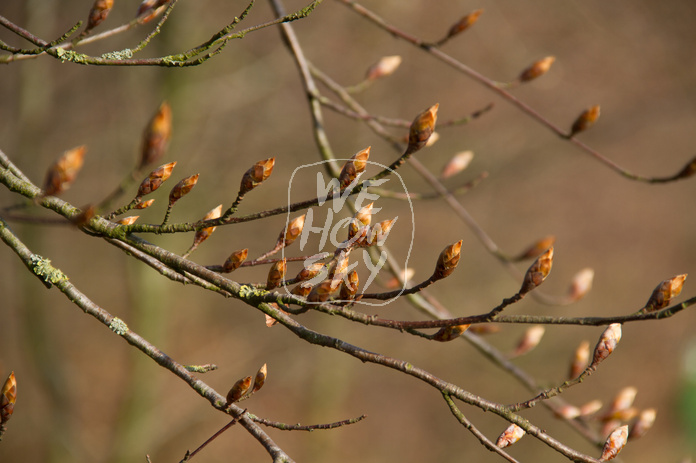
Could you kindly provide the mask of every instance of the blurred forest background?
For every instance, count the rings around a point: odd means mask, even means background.
[[[371,113],[408,120],[439,101],[439,121],[464,116],[493,102],[494,109],[469,125],[439,130],[441,140],[416,156],[436,174],[456,151],[474,150],[474,162],[450,187],[487,170],[489,177],[460,201],[501,248],[513,255],[547,234],[556,235],[554,268],[542,290],[562,296],[575,272],[588,266],[595,270],[594,288],[581,302],[553,308],[528,297],[509,312],[577,316],[629,314],[642,307],[659,281],[689,272],[682,298],[696,295],[696,179],[654,186],[626,180],[479,85],[417,49],[383,32],[335,1],[325,0],[308,19],[292,23],[309,60],[345,86],[361,81],[367,68],[384,55],[401,55],[404,63],[392,77],[377,82],[357,97]],[[41,184],[47,168],[63,151],[85,143],[89,149],[78,181],[62,197],[78,206],[102,200],[136,163],[143,128],[163,99],[172,104],[175,131],[165,161],[178,161],[173,180],[200,172],[198,187],[177,205],[172,221],[194,221],[218,204],[231,204],[243,172],[257,160],[276,156],[274,176],[242,204],[241,214],[286,204],[288,181],[295,167],[319,160],[300,78],[276,28],[268,28],[230,43],[222,54],[198,67],[184,69],[84,67],[43,57],[0,66],[0,148],[36,183]],[[297,461],[417,462],[499,461],[458,424],[435,391],[408,377],[301,342],[282,327],[266,328],[262,314],[241,303],[169,281],[118,250],[67,226],[43,226],[14,222],[11,227],[32,250],[52,260],[87,295],[182,364],[216,363],[219,368],[202,379],[224,393],[235,381],[268,363],[269,377],[264,389],[243,405],[259,416],[289,423],[325,423],[367,414],[367,420],[338,430],[307,433],[268,430],[275,441]],[[569,127],[582,110],[600,103],[603,116],[581,139],[628,170],[651,177],[677,173],[696,152],[696,3],[679,0],[590,2],[540,0],[535,2],[363,0],[366,6],[401,28],[427,40],[437,40],[462,15],[479,8],[486,10],[475,27],[443,46],[443,50],[496,81],[509,81],[533,61],[552,54],[557,60],[548,74],[513,92],[561,127]],[[0,448],[0,461],[109,463],[143,461],[148,453],[154,463],[178,461],[228,421],[179,380],[77,309],[57,290],[46,290],[7,247],[0,247],[0,376],[17,373],[18,402]],[[607,403],[626,385],[638,388],[637,407],[658,409],[654,430],[622,451],[623,462],[680,462],[696,453],[696,314],[689,310],[665,321],[627,324],[617,352],[588,380],[563,396],[577,406],[595,398]],[[442,201],[415,202],[415,246],[409,262],[417,282],[428,277],[443,246],[463,238],[462,259],[455,274],[435,286],[439,298],[457,315],[481,314],[516,292],[518,284]],[[436,343],[309,313],[301,322],[365,348],[409,361],[488,399],[508,403],[530,399],[530,393],[464,342]],[[244,1],[180,1],[162,32],[144,52],[146,57],[179,52],[201,43],[243,11]],[[88,14],[92,0],[1,1],[0,14],[45,39],[51,40]],[[582,340],[596,341],[603,328],[549,327],[540,347],[515,362],[547,385],[564,380],[572,354]],[[286,217],[219,228],[191,258],[201,264],[219,264],[233,251],[247,246],[254,257],[272,247]],[[327,130],[336,154],[347,157],[371,144],[371,160],[389,164],[397,155],[363,125],[326,110]],[[232,428],[197,457],[201,461],[268,461],[268,455],[242,428]],[[541,406],[522,413],[561,441],[593,456],[600,453]],[[562,457],[529,437],[509,451],[522,461],[563,461]],[[79,50],[94,55],[133,46],[151,29],[147,26]],[[493,439],[508,425],[497,417],[464,406],[463,412]],[[486,339],[505,352],[512,350],[526,327],[507,325]],[[101,30],[132,20],[140,0],[120,0]],[[403,301],[368,311],[394,319],[424,318]],[[179,254],[188,248],[192,236],[145,237]],[[408,213],[407,204],[383,198],[380,220]],[[411,193],[431,190],[409,166],[400,170]],[[244,27],[273,18],[267,2],[258,1]],[[162,217],[166,191],[157,195],[160,205],[143,212],[140,221],[157,223]],[[265,281],[265,267],[232,274],[241,281]],[[411,234],[396,230],[388,245],[401,250]],[[0,39],[17,46],[28,46],[4,29]],[[2,189],[0,208],[18,200]],[[286,1],[288,12],[305,6],[305,1]]]

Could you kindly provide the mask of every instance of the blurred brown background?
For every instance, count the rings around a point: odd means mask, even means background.
[[[425,107],[440,102],[440,121],[462,116],[493,102],[494,110],[468,126],[440,130],[440,141],[417,156],[436,173],[455,152],[470,149],[477,154],[470,168],[449,186],[488,170],[490,177],[460,201],[504,251],[515,253],[547,234],[557,235],[555,266],[542,290],[561,296],[575,272],[587,266],[596,270],[594,289],[583,301],[567,307],[547,307],[530,298],[508,309],[512,313],[578,316],[627,314],[641,308],[659,281],[681,273],[696,275],[696,178],[660,186],[625,180],[466,77],[373,26],[337,2],[326,0],[310,18],[293,24],[310,60],[345,86],[360,82],[367,67],[384,55],[401,55],[405,62],[389,80],[377,82],[357,98],[373,113],[410,120]],[[143,127],[163,98],[173,104],[174,133],[166,161],[177,161],[174,179],[200,172],[199,186],[176,207],[172,220],[195,220],[219,203],[231,204],[243,172],[254,162],[274,155],[278,161],[271,181],[246,199],[239,212],[245,214],[284,204],[293,168],[319,159],[311,136],[308,111],[294,63],[273,28],[247,35],[203,66],[185,69],[84,67],[44,57],[0,66],[0,147],[34,181],[41,184],[47,166],[65,150],[84,143],[89,149],[80,179],[63,197],[78,206],[100,200],[112,190],[135,163]],[[13,229],[33,251],[51,259],[87,295],[182,364],[216,363],[221,369],[202,378],[223,394],[237,380],[268,362],[269,379],[263,390],[245,405],[256,415],[289,423],[323,423],[368,414],[362,423],[335,431],[268,432],[297,462],[499,461],[454,420],[438,393],[412,378],[301,342],[281,327],[266,328],[261,314],[239,303],[169,281],[105,243],[67,227],[12,223]],[[694,154],[696,117],[696,4],[680,0],[591,2],[418,1],[366,0],[365,5],[402,29],[435,41],[461,16],[480,7],[486,11],[477,25],[442,49],[494,80],[509,81],[531,62],[551,54],[558,58],[549,74],[513,92],[563,128],[584,109],[598,103],[603,108],[600,122],[580,138],[619,164],[638,174],[664,176],[677,172]],[[80,311],[56,290],[47,291],[5,246],[0,252],[0,376],[16,371],[19,399],[0,450],[0,462],[97,462],[178,461],[228,421],[181,382]],[[656,428],[621,452],[623,462],[678,462],[696,454],[696,315],[690,309],[669,320],[627,325],[619,349],[588,381],[564,394],[567,400],[579,405],[596,398],[606,403],[624,386],[638,387],[637,406],[658,408]],[[428,277],[442,247],[463,238],[462,259],[455,274],[434,289],[451,311],[461,316],[486,311],[517,290],[518,284],[441,201],[415,203],[415,245],[410,261],[417,282]],[[366,348],[409,361],[488,399],[508,403],[529,399],[530,394],[463,341],[441,344],[308,313],[300,322]],[[244,9],[243,1],[180,2],[160,36],[143,53],[143,57],[183,51],[207,39]],[[563,380],[573,351],[584,338],[594,344],[602,328],[550,327],[540,347],[515,362],[549,386]],[[0,14],[47,40],[58,36],[89,11],[91,0],[0,2]],[[271,247],[285,220],[277,218],[220,229],[191,258],[203,264],[221,263],[230,252],[247,246],[254,257]],[[371,144],[373,160],[389,164],[397,155],[361,124],[326,111],[327,130],[337,155],[348,156]],[[233,428],[196,457],[200,461],[268,461],[268,456],[242,428]],[[524,413],[553,436],[588,454],[600,453],[539,406]],[[531,437],[509,451],[522,461],[552,462],[564,459]],[[83,48],[92,55],[134,46],[150,30],[149,26]],[[506,425],[496,417],[462,405],[463,412],[493,440]],[[513,348],[525,326],[507,326],[487,340],[505,352]],[[118,1],[102,30],[131,20],[139,1]],[[423,318],[404,302],[367,310],[391,319]],[[190,235],[147,238],[175,252],[184,252],[192,239]],[[404,203],[383,199],[380,220],[409,213]],[[430,190],[408,165],[400,171],[412,192]],[[267,3],[260,1],[244,24],[257,24],[273,17]],[[396,228],[388,243],[400,254],[409,240],[410,230]],[[167,192],[158,192],[160,206],[144,212],[140,221],[160,221]],[[239,281],[263,281],[267,268],[234,273]],[[3,29],[0,38],[16,46],[28,46]],[[0,206],[12,205],[17,199],[3,189]],[[690,279],[680,300],[696,294]],[[304,7],[304,1],[287,1],[288,10]]]

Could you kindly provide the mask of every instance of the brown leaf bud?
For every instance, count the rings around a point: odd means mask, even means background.
[[[654,290],[651,296],[645,306],[645,311],[650,312],[656,311],[666,307],[671,303],[672,299],[678,296],[681,292],[687,274],[681,274],[661,282]]]
[[[359,277],[357,271],[353,270],[346,277],[341,280],[341,284],[339,296],[341,300],[347,301],[348,300],[352,300],[357,292],[359,285]]]
[[[277,241],[277,245],[287,246],[293,243],[301,234],[304,226],[306,214],[291,220],[287,226],[280,234]]]
[[[14,406],[16,401],[17,393],[17,385],[14,372],[12,371],[4,383],[0,392],[0,423],[4,423],[8,421],[13,413]]]
[[[496,446],[500,448],[504,448],[513,444],[519,441],[525,434],[525,432],[522,428],[515,424],[511,424],[498,438],[496,442]]]
[[[556,410],[556,414],[560,417],[567,420],[571,420],[581,415],[580,409],[579,408],[569,404],[565,404],[560,407]]]
[[[366,73],[366,79],[372,81],[393,74],[401,64],[402,60],[401,56],[395,55],[391,56],[387,56],[380,58],[378,62],[369,67]]]
[[[144,24],[148,22],[153,19],[156,15],[156,10],[160,7],[168,2],[170,0],[143,0],[139,7],[136,17],[139,17],[140,23]]]
[[[499,333],[501,330],[500,326],[490,323],[483,324],[477,324],[471,327],[470,330],[473,333],[481,335],[487,335],[492,334]]]
[[[246,259],[248,255],[248,249],[242,249],[234,252],[227,258],[223,265],[223,270],[226,272],[231,272],[239,268]]]
[[[624,425],[614,430],[609,436],[604,445],[600,461],[608,461],[616,457],[625,445],[628,439],[628,426]]]
[[[615,323],[608,326],[602,334],[596,346],[594,351],[592,365],[596,365],[608,357],[615,349],[621,338],[622,333],[621,324]]]
[[[349,252],[341,251],[332,261],[329,265],[329,271],[328,275],[329,279],[334,280],[341,280],[345,276],[347,269],[349,265]]]
[[[114,0],[96,0],[93,5],[90,11],[86,28],[86,31],[90,30],[94,28],[104,21],[107,17],[113,6]]]
[[[310,292],[307,296],[307,301],[313,303],[321,303],[326,302],[331,295],[337,288],[340,282],[336,280],[325,280],[312,288]]]
[[[146,179],[145,178],[139,187],[136,197],[141,197],[151,193],[159,188],[163,182],[169,178],[177,162],[170,162],[159,167],[151,172]]]
[[[168,143],[171,137],[172,127],[172,113],[170,105],[165,101],[160,106],[158,110],[150,121],[144,132],[139,169],[156,162],[162,158],[166,151]]]
[[[249,170],[246,171],[242,178],[239,195],[243,195],[250,191],[270,177],[275,163],[275,158],[270,158],[258,162],[252,166]]]
[[[298,284],[292,289],[290,293],[297,296],[302,297],[307,297],[313,288],[310,286],[305,286],[302,284]]]
[[[407,153],[413,153],[423,148],[434,131],[435,126],[437,119],[437,112],[440,104],[435,104],[421,113],[415,118],[410,127]]]
[[[519,342],[513,353],[514,356],[519,356],[525,354],[535,348],[540,342],[545,332],[545,327],[541,325],[537,325],[529,328],[525,331],[525,333]]]
[[[536,258],[546,251],[554,245],[556,239],[554,235],[549,235],[537,241],[519,255],[515,260],[519,261],[529,259]]]
[[[439,177],[444,180],[451,177],[461,172],[466,169],[473,159],[474,155],[473,151],[466,151],[460,152],[454,155],[450,160],[443,168]]]
[[[579,345],[574,354],[573,359],[571,363],[569,375],[569,379],[573,379],[578,377],[586,368],[589,362],[590,348],[589,341],[584,340]]]
[[[320,273],[325,268],[325,264],[320,262],[316,262],[311,264],[300,271],[296,277],[296,280],[300,281],[304,281],[312,279]]]
[[[177,201],[187,194],[193,189],[197,182],[200,174],[196,174],[191,176],[184,178],[173,187],[169,195],[169,207],[173,206]]]
[[[690,177],[696,173],[696,157],[694,157],[675,177],[675,179],[682,179]]]
[[[197,245],[206,240],[214,231],[216,227],[214,226],[199,230],[195,233],[194,240],[194,245]],[[220,217],[222,212],[222,205],[218,205],[218,206],[210,211],[203,217],[202,221],[211,220],[215,219]]]
[[[134,209],[139,209],[139,210],[148,208],[149,207],[154,203],[155,199],[151,199],[149,200],[148,200],[140,202],[134,206]]]
[[[348,187],[356,178],[359,174],[365,171],[371,148],[370,146],[353,155],[351,158],[343,167],[338,177],[341,189]]]
[[[555,56],[549,56],[535,62],[527,68],[519,75],[518,80],[521,82],[527,82],[535,79],[543,75],[548,72],[551,66],[555,60]]]
[[[433,336],[433,340],[441,342],[445,342],[450,341],[457,338],[464,332],[469,328],[470,324],[463,324],[461,325],[449,326],[443,327],[439,330]]]
[[[457,266],[460,259],[460,253],[462,244],[462,240],[446,247],[441,253],[437,261],[435,271],[432,277],[437,280],[445,278],[451,274]]]
[[[656,419],[656,410],[652,408],[643,410],[639,415],[636,421],[631,425],[629,433],[629,440],[635,439],[641,437],[647,433],[652,427]]]
[[[119,220],[116,223],[120,225],[130,225],[136,222],[139,217],[140,216],[130,216]]]
[[[577,118],[573,124],[570,132],[569,137],[573,136],[592,127],[600,115],[600,105],[596,105],[586,110]]]
[[[623,419],[625,416],[624,412],[631,408],[637,394],[637,389],[634,387],[625,387],[615,396],[609,409],[602,418],[605,421],[612,419]],[[637,414],[637,411],[633,412]]]
[[[359,230],[371,224],[372,213],[374,202],[372,202],[367,205],[361,208],[354,216],[349,225],[349,239],[351,239],[357,234]]]
[[[286,259],[282,259],[282,260],[275,262],[271,267],[268,274],[267,280],[267,284],[266,289],[271,290],[279,287],[284,279],[287,269],[287,263]]]
[[[263,386],[266,380],[267,376],[267,364],[264,364],[257,372],[254,379],[253,387],[252,392],[256,392]]]
[[[67,151],[48,169],[45,179],[43,188],[45,196],[54,196],[68,189],[78,174],[83,164],[84,156],[86,152],[86,146],[83,145]]]
[[[602,402],[598,400],[593,400],[581,406],[580,409],[581,416],[586,417],[595,413],[599,411],[602,407]]]
[[[585,296],[591,289],[594,276],[594,270],[590,268],[586,268],[577,273],[573,278],[568,294],[569,299],[576,301]]]
[[[475,24],[484,10],[482,9],[478,9],[474,11],[461,18],[458,22],[451,26],[446,36],[448,39],[457,35],[463,32]]]
[[[522,294],[526,294],[540,285],[546,278],[550,272],[552,267],[554,250],[551,246],[545,253],[538,257],[534,263],[529,268],[526,273],[519,293]]]
[[[395,219],[387,220],[380,222],[376,224],[370,229],[369,234],[367,238],[367,243],[369,246],[376,245],[382,246],[386,240],[397,219],[396,217]]]
[[[252,384],[252,378],[253,377],[249,376],[244,378],[237,381],[229,391],[226,397],[227,404],[231,404],[238,401],[249,392]]]

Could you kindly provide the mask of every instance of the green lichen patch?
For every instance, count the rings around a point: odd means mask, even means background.
[[[68,280],[68,277],[61,271],[52,266],[50,260],[34,254],[31,258],[33,265],[32,271],[50,286],[59,282],[62,281]]]

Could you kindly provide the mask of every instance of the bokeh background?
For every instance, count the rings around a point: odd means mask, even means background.
[[[460,201],[502,249],[514,254],[549,233],[557,236],[555,266],[542,291],[563,296],[574,273],[588,266],[596,271],[594,290],[574,306],[552,307],[528,297],[508,312],[572,316],[626,314],[641,308],[659,281],[681,273],[696,275],[696,179],[656,186],[628,181],[555,135],[477,83],[365,21],[334,0],[327,0],[307,19],[293,24],[309,60],[345,86],[361,81],[368,66],[384,55],[401,55],[404,63],[393,76],[370,87],[357,97],[372,113],[407,120],[438,101],[440,121],[460,117],[494,102],[494,109],[470,125],[441,130],[439,142],[417,155],[435,173],[459,150],[474,150],[476,157],[468,170],[446,184],[452,187],[487,170],[489,177]],[[102,200],[136,163],[143,127],[164,98],[174,109],[174,134],[165,161],[177,161],[174,179],[200,172],[198,187],[177,205],[172,220],[193,221],[218,204],[233,201],[242,173],[256,160],[276,156],[273,178],[245,200],[239,213],[249,213],[284,204],[294,167],[319,160],[312,137],[308,109],[296,68],[273,27],[250,34],[201,67],[185,69],[84,67],[43,57],[0,66],[0,147],[34,182],[41,183],[47,167],[65,150],[85,143],[89,149],[80,179],[62,197],[78,206]],[[368,414],[362,423],[334,431],[269,433],[297,462],[499,461],[455,421],[438,393],[410,377],[301,342],[281,327],[266,328],[262,314],[232,300],[170,282],[111,246],[65,226],[46,226],[14,221],[11,227],[33,251],[51,259],[87,295],[182,364],[215,363],[221,368],[202,377],[220,393],[267,362],[270,376],[263,390],[245,404],[256,415],[289,423],[325,423]],[[586,107],[600,103],[603,116],[581,139],[630,171],[649,176],[673,175],[694,156],[696,112],[696,4],[680,0],[588,2],[423,1],[365,0],[364,4],[401,29],[435,41],[461,16],[480,7],[486,11],[476,26],[444,46],[443,50],[494,80],[509,81],[533,61],[552,54],[557,60],[549,74],[514,91],[515,95],[564,128]],[[57,290],[46,290],[7,247],[0,250],[0,370],[3,379],[13,369],[18,379],[18,404],[0,449],[2,462],[89,462],[178,461],[228,421],[180,381],[75,307]],[[690,309],[668,320],[626,325],[619,349],[589,380],[564,395],[577,406],[595,398],[607,403],[625,386],[637,387],[636,407],[659,410],[654,430],[622,451],[623,462],[682,462],[696,455],[696,315]],[[433,291],[457,316],[485,312],[519,289],[516,281],[442,201],[415,202],[415,245],[408,261],[417,281],[427,278],[442,247],[462,238],[462,259],[456,272]],[[300,320],[308,326],[366,348],[409,361],[488,399],[508,403],[529,399],[530,393],[464,342],[436,343],[309,313]],[[205,40],[243,11],[244,1],[180,2],[160,36],[142,53],[144,57],[184,51]],[[90,0],[1,1],[0,14],[49,41],[88,15]],[[593,346],[602,328],[550,327],[539,348],[514,362],[548,386],[563,380],[576,345],[587,338]],[[219,229],[191,258],[197,262],[218,265],[234,250],[247,247],[253,257],[271,248],[286,218],[277,218]],[[326,127],[335,153],[346,157],[371,144],[373,160],[389,164],[397,155],[362,124],[326,111]],[[232,428],[197,457],[200,461],[268,461],[260,445],[240,428]],[[598,456],[600,452],[541,407],[523,413],[552,435],[578,450]],[[528,437],[509,451],[522,461],[553,462],[564,458]],[[83,48],[93,55],[133,46],[150,30],[147,26]],[[493,440],[507,425],[496,417],[462,405],[463,412]],[[506,326],[486,339],[504,352],[512,350],[526,326]],[[130,21],[139,1],[118,1],[103,29]],[[405,302],[365,311],[396,319],[423,318]],[[404,219],[389,238],[389,246],[403,259],[412,233]],[[411,214],[406,203],[382,198],[379,220]],[[190,235],[147,238],[182,254],[192,241]],[[243,25],[259,24],[273,17],[269,6],[261,0]],[[408,165],[400,171],[412,193],[430,189]],[[160,205],[143,212],[141,220],[155,223],[162,217],[166,190],[156,195]],[[266,268],[235,272],[238,281],[264,281]],[[13,45],[28,46],[3,29],[0,38]],[[18,200],[3,189],[2,207]],[[681,299],[696,294],[688,279]],[[288,10],[304,7],[304,1],[286,1]]]

